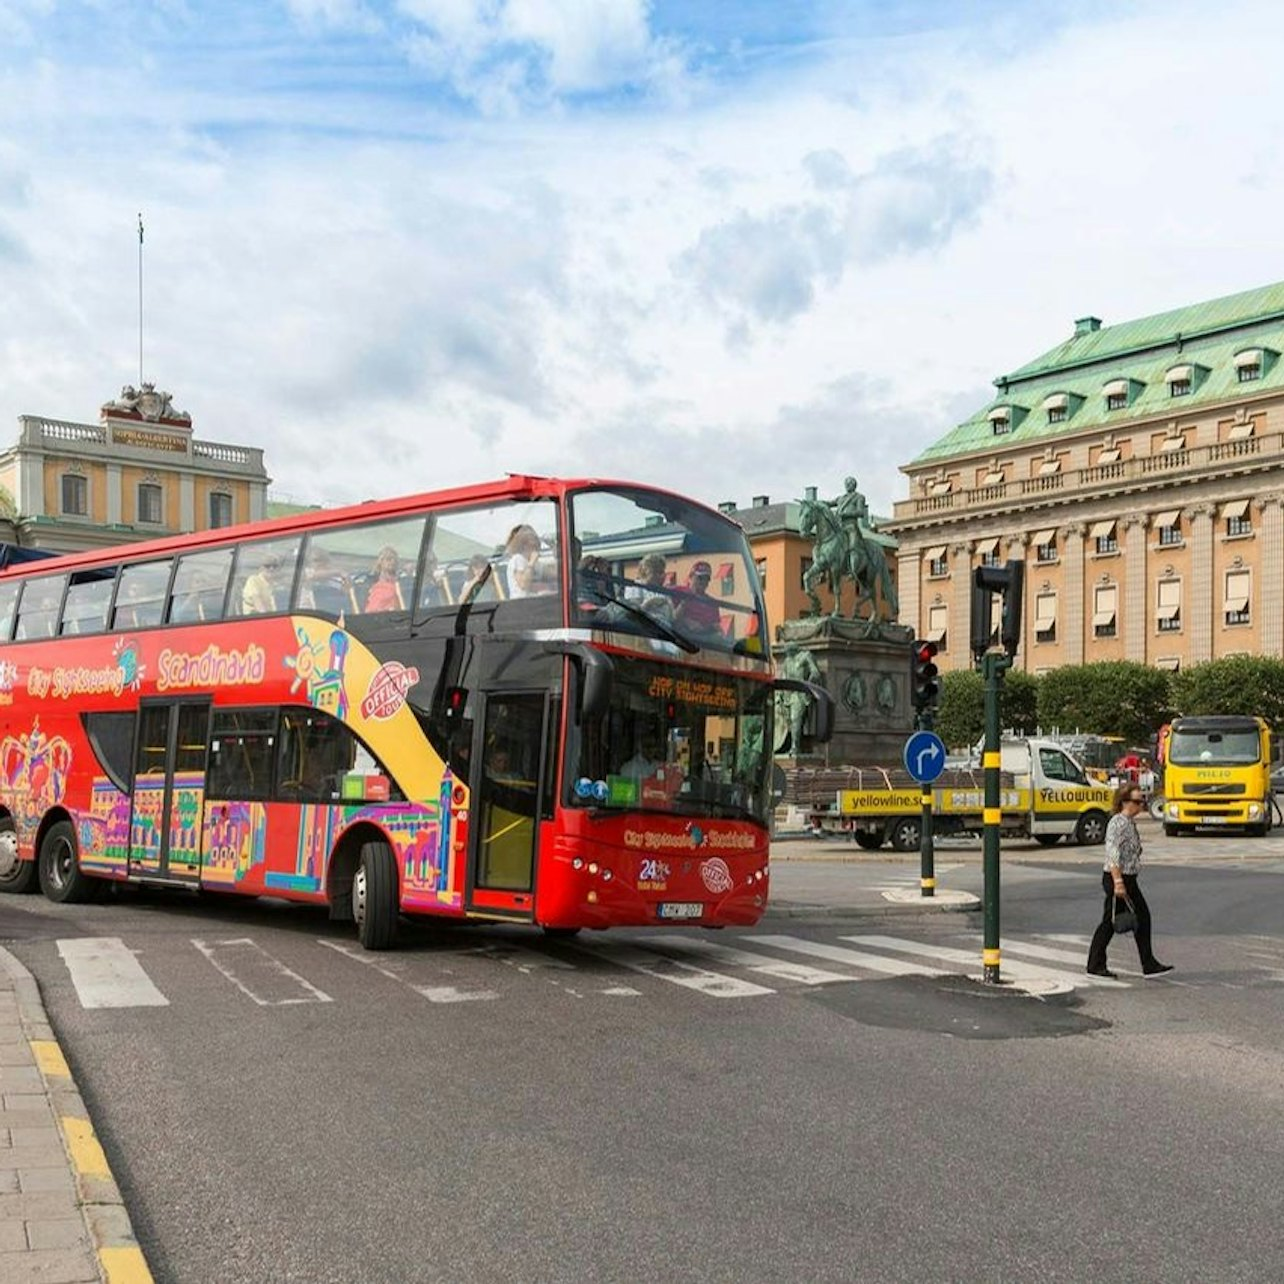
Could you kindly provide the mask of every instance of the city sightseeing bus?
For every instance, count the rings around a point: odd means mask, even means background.
[[[642,485],[515,476],[499,482],[16,564],[0,573],[0,891],[40,889],[55,902],[87,900],[124,881],[324,903],[371,950],[392,945],[401,914],[531,923],[552,931],[664,923],[712,926],[754,924],[767,904],[773,692],[804,689],[816,701],[815,738],[828,736],[833,707],[822,689],[773,676],[756,567],[742,529],[714,510]]]

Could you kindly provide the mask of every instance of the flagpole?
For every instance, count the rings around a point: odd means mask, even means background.
[[[139,240],[138,263],[139,322],[139,384],[143,383],[143,252],[144,232],[141,211],[138,216],[138,234]]]

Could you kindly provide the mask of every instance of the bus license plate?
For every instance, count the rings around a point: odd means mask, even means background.
[[[702,903],[694,902],[663,902],[658,905],[658,917],[662,919],[697,919],[702,917],[704,908]]]

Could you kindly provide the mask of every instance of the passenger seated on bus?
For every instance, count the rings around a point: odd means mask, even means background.
[[[717,603],[708,595],[708,587],[711,577],[711,568],[709,562],[700,560],[694,563],[689,574],[687,586],[679,598],[674,617],[676,625],[685,633],[695,638],[721,636],[721,613]]]
[[[673,623],[674,606],[671,598],[664,592],[667,567],[666,558],[660,553],[652,553],[643,558],[636,569],[635,582],[625,589],[624,599],[643,608],[646,612],[667,623]]]
[[[249,575],[243,584],[241,598],[241,610],[244,615],[271,613],[279,609],[276,598],[276,582],[280,575],[281,559],[278,555],[268,555],[258,570]]]
[[[508,581],[509,597],[513,599],[556,592],[556,567],[552,560],[542,557],[540,537],[529,524],[521,524],[510,531],[505,550],[508,561]]]
[[[596,612],[609,605],[605,600],[611,593],[609,566],[603,558],[590,554],[582,557],[578,564],[576,580],[576,595],[577,605],[581,611]]]
[[[380,550],[373,567],[374,581],[367,591],[364,607],[365,612],[383,612],[406,608],[399,580],[399,558],[394,548],[386,546]]]
[[[439,566],[436,556],[430,550],[425,556],[423,578],[420,593],[420,607],[429,608],[451,604],[449,585],[444,572]]]
[[[311,555],[299,593],[299,608],[305,610],[315,610],[337,616],[353,607],[352,587],[348,578],[335,568],[327,551],[323,549],[316,549]]]
[[[498,584],[493,565],[485,554],[477,553],[470,558],[468,565],[468,576],[462,585],[457,599],[459,603],[472,602],[495,602],[498,598],[497,588]]]

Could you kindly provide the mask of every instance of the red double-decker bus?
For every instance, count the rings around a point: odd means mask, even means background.
[[[54,901],[87,900],[119,881],[187,886],[326,904],[372,950],[391,946],[402,914],[528,922],[559,931],[672,922],[702,925],[753,924],[767,903],[773,690],[807,685],[773,678],[759,583],[743,530],[715,510],[643,485],[514,476],[504,481],[19,564],[0,572],[0,890],[40,889]],[[817,701],[816,738],[827,736],[832,707],[823,690],[808,688]]]

